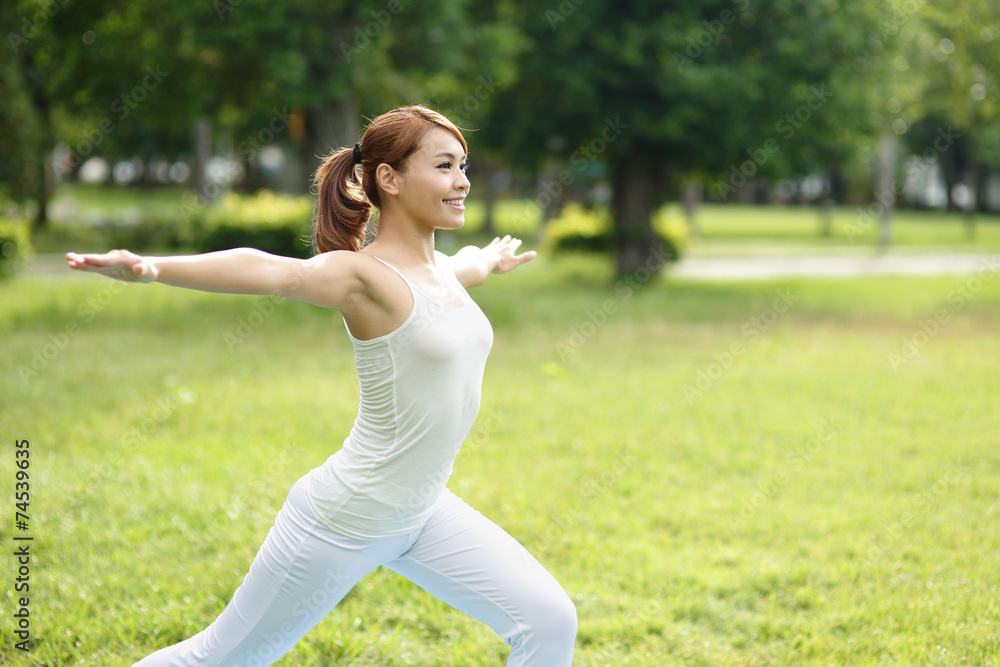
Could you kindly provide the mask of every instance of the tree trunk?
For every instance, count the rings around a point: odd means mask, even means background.
[[[622,156],[610,164],[613,183],[612,208],[614,220],[615,250],[618,276],[638,273],[640,268],[654,274],[662,268],[664,251],[652,228],[652,215],[656,197],[656,186],[659,181],[658,164],[647,155],[640,152]]]
[[[48,208],[49,200],[55,186],[56,179],[52,163],[52,159],[56,141],[50,111],[50,105],[48,99],[40,90],[34,96],[35,107],[38,112],[42,135],[38,168],[38,179],[36,192],[38,207],[35,219],[35,229],[44,229],[48,227],[49,221],[49,213]]]
[[[895,199],[895,187],[894,189],[897,139],[894,134],[887,132],[880,137],[877,149],[876,172],[876,199],[880,206],[879,244],[884,247],[891,245],[892,241],[892,235],[891,222]]]
[[[979,197],[978,191],[980,186],[981,176],[981,172],[985,171],[977,160],[973,159],[968,174],[970,177],[968,182],[972,183],[974,190],[972,201],[967,204],[965,208],[964,223],[967,239],[971,240],[975,238],[977,229],[977,205]]]
[[[317,109],[308,110],[310,136],[307,170],[310,175],[319,165],[318,159],[341,147],[351,147],[360,140],[359,134],[360,130],[356,101],[352,93],[348,92]]]
[[[39,172],[37,190],[37,199],[38,207],[35,219],[35,229],[45,229],[48,225],[48,204],[50,189],[50,175],[51,153],[47,150],[43,150],[39,164]]]
[[[564,186],[558,179],[559,168],[556,164],[549,162],[543,168],[539,174],[537,199],[542,205],[542,218],[541,229],[561,211]]]
[[[950,212],[958,209],[953,197],[953,191],[958,182],[957,150],[954,146],[949,150],[945,151],[941,154],[940,158],[945,185],[946,195],[946,210]]]
[[[985,213],[989,213],[989,204],[988,191],[990,180],[991,170],[979,164],[975,188],[975,208],[977,212]]]
[[[832,236],[834,203],[832,196],[832,189],[833,189],[831,172],[828,171],[824,176],[824,180],[823,191],[821,195],[820,214],[820,236],[828,238]]]
[[[700,230],[697,219],[698,207],[703,198],[703,190],[700,184],[694,181],[690,181],[685,184],[683,199],[684,203],[684,211],[688,226],[689,234],[692,238],[700,238]]]
[[[832,237],[834,204],[831,198],[827,197],[822,200],[820,210],[820,236],[826,238]]]
[[[488,236],[493,236],[495,233],[495,205],[497,197],[497,192],[494,183],[496,172],[496,168],[489,164],[485,168],[484,178],[482,180],[483,193],[481,198],[485,209],[483,222],[482,233]]]
[[[840,164],[836,164],[828,172],[829,178],[830,196],[835,205],[842,205],[846,203],[847,195],[847,187]]]
[[[213,201],[219,195],[216,191],[209,192],[209,184],[206,177],[206,166],[211,154],[212,146],[212,120],[206,116],[202,116],[196,121],[193,129],[194,141],[194,161],[191,174],[191,182],[192,188],[204,202]]]

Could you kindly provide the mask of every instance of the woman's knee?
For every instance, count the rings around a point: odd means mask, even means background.
[[[555,642],[562,641],[572,644],[575,640],[578,624],[577,614],[575,605],[563,589],[559,588],[540,600],[535,606],[530,623],[534,633],[548,642]]]

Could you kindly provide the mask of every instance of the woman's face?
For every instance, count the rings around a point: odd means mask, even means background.
[[[432,229],[456,229],[464,226],[465,198],[469,194],[470,183],[466,175],[467,157],[460,142],[450,131],[437,127],[432,127],[424,135],[419,149],[409,156],[402,172],[397,172],[399,193],[396,199],[399,206],[411,219]]]

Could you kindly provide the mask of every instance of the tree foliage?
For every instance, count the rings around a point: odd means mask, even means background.
[[[951,127],[963,137],[947,155],[952,173],[1000,167],[1000,109],[997,102],[1000,10],[992,0],[712,0],[696,3],[655,0],[551,0],[531,6],[509,0],[286,0],[213,0],[201,3],[20,0],[0,6],[9,49],[0,63],[2,178],[13,195],[42,191],[44,158],[58,141],[67,142],[77,163],[91,155],[177,155],[195,150],[192,127],[209,119],[219,145],[229,144],[249,164],[256,158],[261,136],[296,146],[304,162],[356,140],[361,120],[400,104],[419,102],[438,109],[469,130],[473,148],[494,160],[533,168],[549,163],[550,192],[585,174],[606,171],[612,185],[621,272],[642,264],[655,240],[648,223],[652,209],[684,181],[698,180],[711,198],[726,199],[748,179],[836,171],[853,155],[872,150],[878,136],[900,135],[917,153],[939,127]]]
[[[654,240],[649,223],[653,207],[671,192],[680,176],[696,176],[709,185],[710,194],[723,198],[750,176],[812,170],[843,157],[845,144],[865,130],[871,103],[864,93],[869,72],[847,56],[865,52],[877,37],[877,16],[868,3],[795,0],[714,0],[698,3],[591,0],[580,2],[566,0],[525,16],[524,29],[532,44],[520,60],[521,83],[498,99],[489,122],[494,142],[516,147],[518,154],[539,161],[554,154],[566,158],[572,166],[596,160],[607,164],[615,193],[613,206],[619,236],[618,271],[627,273],[646,262]],[[609,134],[611,125],[622,131]]]

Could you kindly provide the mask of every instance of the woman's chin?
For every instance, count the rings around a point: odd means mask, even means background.
[[[454,230],[461,229],[465,224],[464,213],[461,217],[445,220],[440,223],[438,228],[444,230]]]

